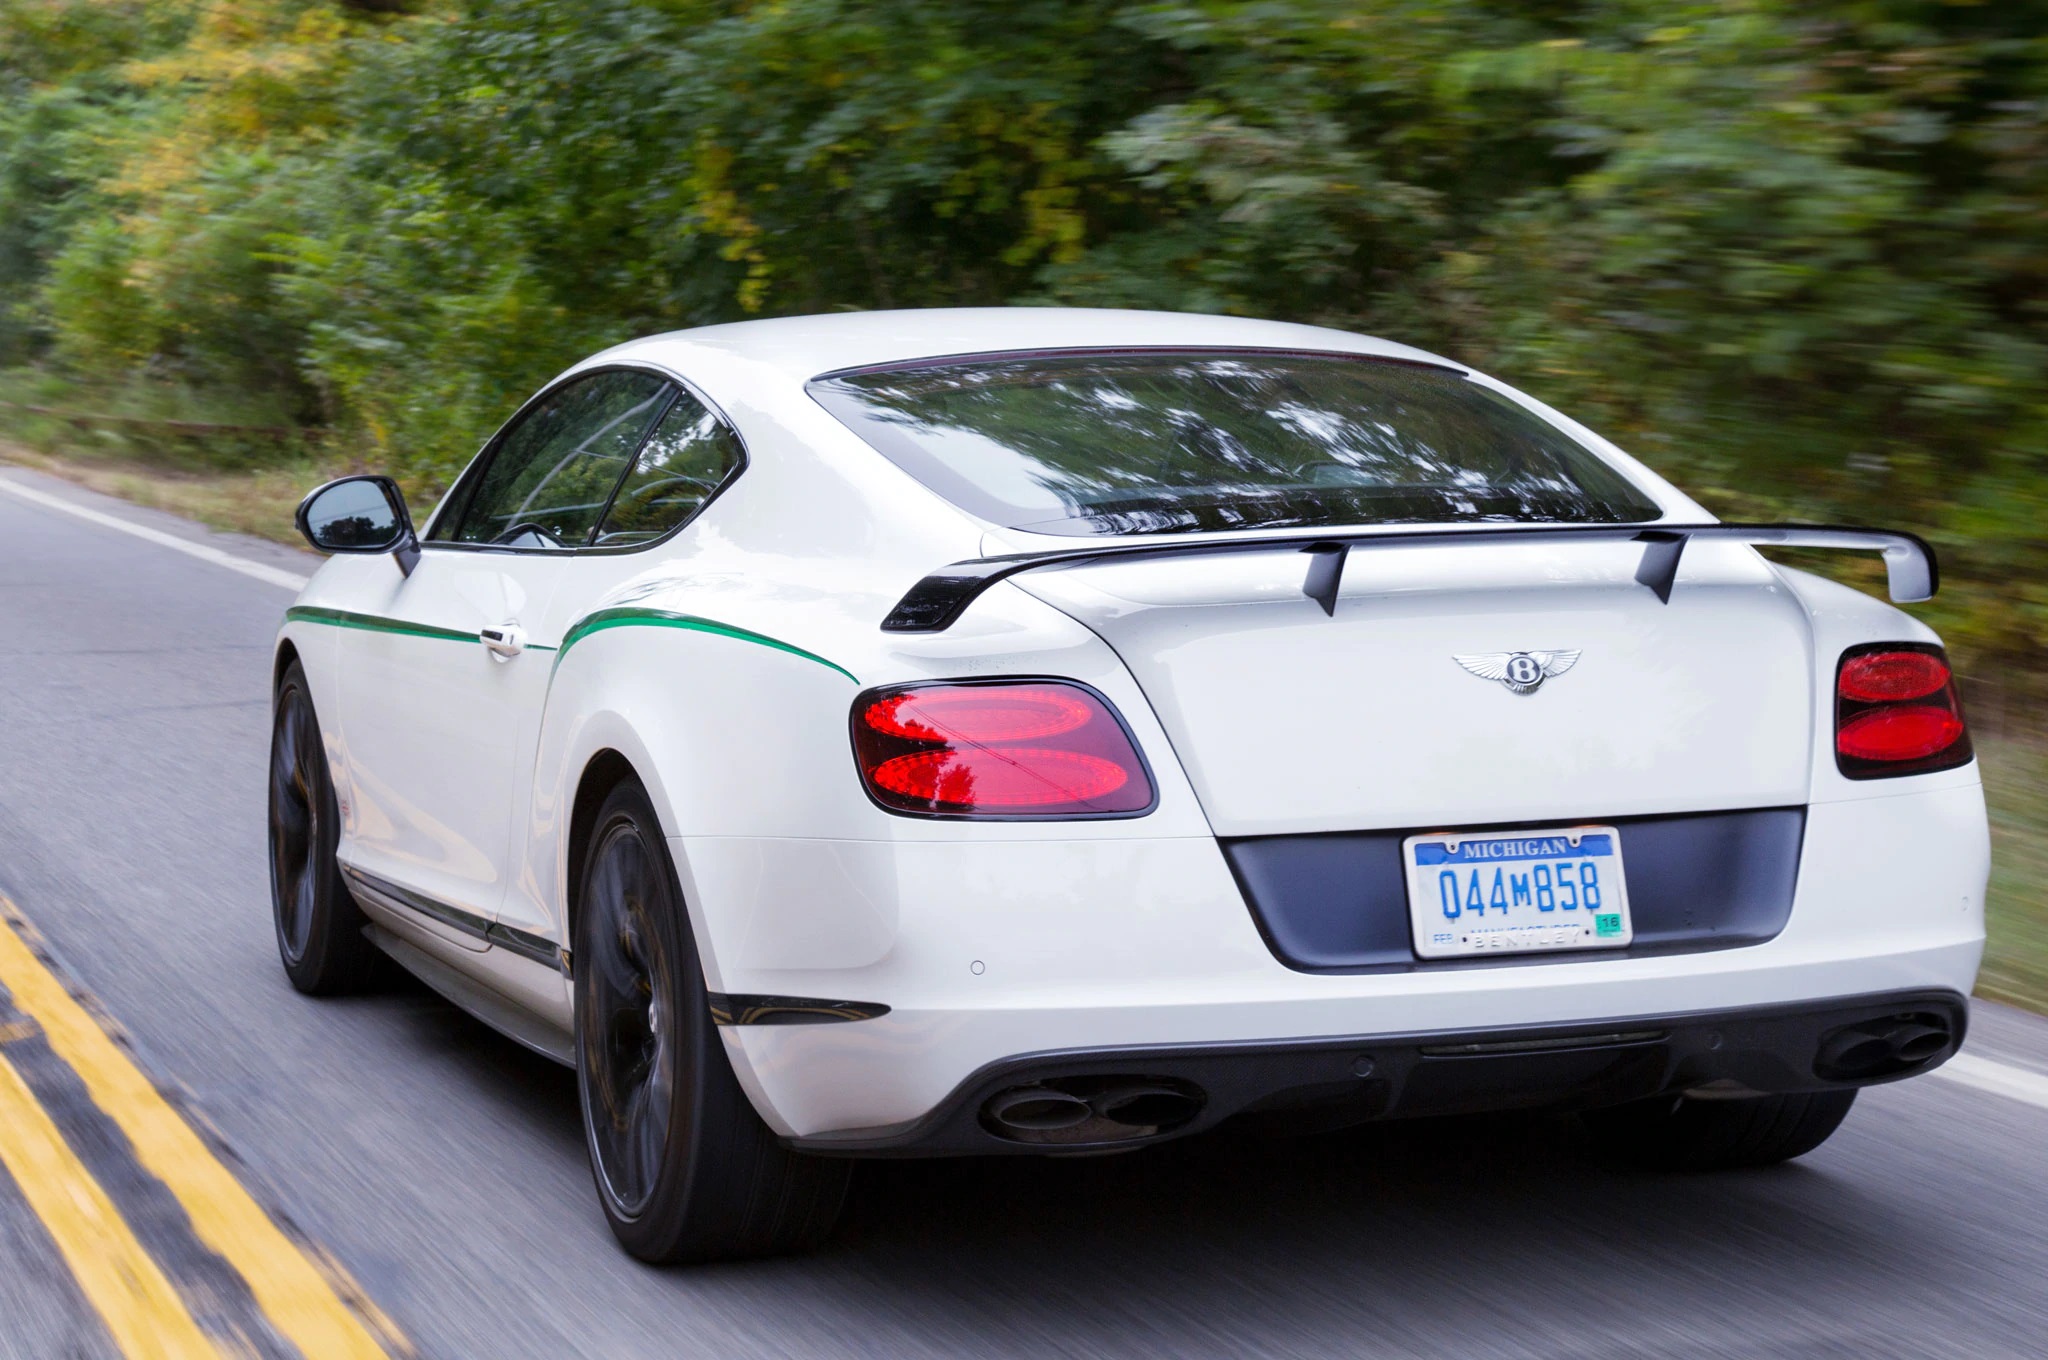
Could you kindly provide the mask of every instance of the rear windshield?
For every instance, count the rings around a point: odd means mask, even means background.
[[[1394,523],[1523,522],[1631,522],[1658,518],[1659,508],[1590,451],[1525,408],[1445,367],[1341,356],[1207,352],[1006,355],[825,376],[809,384],[812,395],[892,462],[969,513],[1005,526],[1048,534],[1091,535]]]

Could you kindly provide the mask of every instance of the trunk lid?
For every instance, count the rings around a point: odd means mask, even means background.
[[[1754,550],[1735,544],[1695,544],[1667,605],[1632,578],[1643,549],[1620,543],[1354,549],[1333,617],[1300,593],[1308,558],[1292,551],[1053,568],[1014,578],[1016,584],[1095,629],[1120,655],[1149,698],[1218,835],[1236,836],[1345,830],[1560,823],[1656,813],[1804,804],[1809,784],[1814,673],[1808,619],[1795,598]],[[1470,670],[1456,658],[1491,658],[1479,668],[1498,671],[1511,655],[1578,652],[1577,659],[1524,694]]]

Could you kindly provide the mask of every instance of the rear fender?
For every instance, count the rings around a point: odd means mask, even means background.
[[[623,755],[647,789],[670,840],[708,977],[714,989],[750,932],[770,926],[755,919],[763,896],[815,898],[779,904],[773,914],[776,935],[834,934],[849,894],[787,888],[791,873],[697,882],[681,836],[697,841],[802,843],[833,859],[826,847],[885,846],[896,842],[1155,838],[1164,835],[1210,836],[1208,823],[1145,696],[1107,643],[1069,618],[1007,585],[990,597],[973,634],[904,641],[868,632],[870,651],[830,656],[718,632],[676,627],[622,627],[586,635],[559,661],[541,728],[522,861],[506,898],[506,923],[564,940],[570,822],[579,781],[592,760],[608,749]],[[1015,674],[1068,676],[1097,687],[1120,710],[1149,760],[1160,798],[1153,812],[1140,818],[1078,822],[957,822],[902,817],[881,810],[862,792],[847,726],[854,698],[873,683]],[[850,951],[871,956],[890,947],[893,915],[883,910],[875,923],[885,934]]]
[[[1981,781],[1977,761],[1942,772],[1889,779],[1851,780],[1841,775],[1834,756],[1834,680],[1841,654],[1852,646],[1875,642],[1909,642],[1939,645],[1941,640],[1935,631],[1903,611],[1862,592],[1808,572],[1774,564],[1774,568],[1809,614],[1816,679],[1812,720],[1815,737],[1810,801],[1817,804],[1896,796],[1907,793],[1977,786]]]

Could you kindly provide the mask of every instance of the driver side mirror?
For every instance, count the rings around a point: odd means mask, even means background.
[[[314,548],[325,553],[394,554],[402,574],[410,575],[420,556],[417,538],[399,486],[391,478],[379,475],[356,475],[335,480],[312,490],[298,506],[295,517],[296,526]]]

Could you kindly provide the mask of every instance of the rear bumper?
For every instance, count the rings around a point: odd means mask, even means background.
[[[714,992],[855,1000],[889,1006],[887,1015],[845,1023],[733,1025],[723,1032],[736,1072],[763,1118],[783,1137],[847,1136],[886,1140],[931,1117],[981,1074],[1026,1055],[1116,1051],[1350,1048],[1359,1037],[1588,1029],[1622,1033],[1640,1018],[1778,1008],[1805,1011],[1903,993],[1968,995],[1981,959],[1988,838],[1980,789],[1963,785],[1809,806],[1791,910],[1782,930],[1763,943],[1687,953],[1581,953],[1354,971],[1298,972],[1269,948],[1214,836],[1134,837],[1079,839],[1068,828],[1005,827],[983,837],[894,843],[753,838],[678,838],[673,842]]]
[[[1240,1116],[1307,1130],[1339,1128],[1376,1119],[1528,1108],[1590,1108],[1683,1091],[1727,1095],[1853,1088],[1916,1075],[1938,1066],[1959,1049],[1967,1028],[1967,1001],[1952,991],[1928,989],[1815,1004],[1656,1015],[1577,1025],[1355,1036],[1288,1042],[1094,1049],[1029,1054],[993,1063],[970,1076],[928,1115],[898,1126],[787,1139],[788,1145],[815,1154],[870,1157],[1083,1152],[1120,1149],[1195,1134]],[[998,1109],[1004,1097],[1029,1098],[1038,1091],[1093,1100],[1098,1111],[1127,1099],[1125,1119],[1090,1117],[1050,1130],[1006,1125]]]

